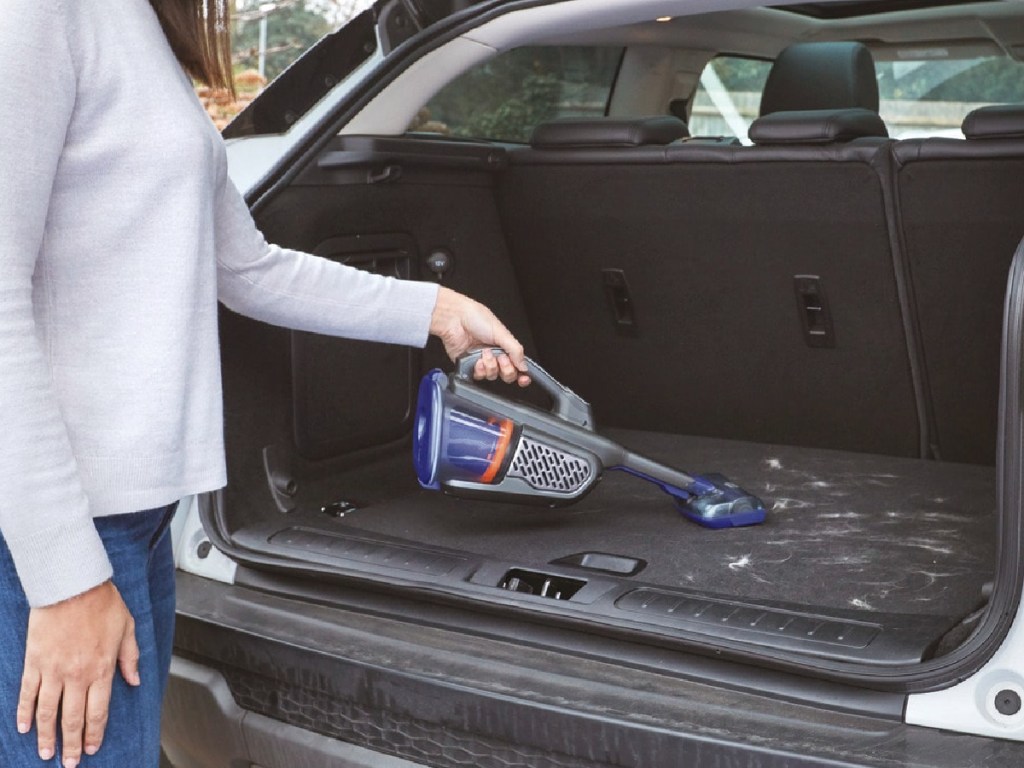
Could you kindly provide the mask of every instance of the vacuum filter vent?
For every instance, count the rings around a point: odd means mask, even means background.
[[[520,441],[508,472],[508,476],[521,478],[536,490],[571,494],[581,489],[591,480],[592,470],[589,463],[577,456],[536,441],[524,436]]]

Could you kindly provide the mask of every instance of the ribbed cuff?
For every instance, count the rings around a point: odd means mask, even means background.
[[[87,516],[79,516],[61,524],[14,539],[7,538],[6,542],[13,558],[18,575],[30,606],[39,607],[53,604],[78,595],[112,578],[112,567],[101,539],[91,518]]]

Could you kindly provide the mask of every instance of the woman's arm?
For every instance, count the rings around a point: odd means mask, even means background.
[[[494,380],[500,378],[509,384],[515,382],[524,387],[530,383],[522,345],[487,307],[463,295],[445,288],[441,288],[431,318],[430,333],[441,338],[449,357],[453,360],[471,349],[482,347],[499,347],[507,353],[496,357],[486,348],[474,368],[475,378]]]
[[[423,346],[428,336],[430,318],[438,292],[437,284],[399,280],[376,275],[309,254],[268,244],[256,227],[242,198],[229,180],[224,180],[220,191],[216,225],[216,239],[219,299],[229,308],[241,314],[278,326],[349,338]]]
[[[0,485],[5,489],[0,507],[0,526],[15,561],[22,584],[31,605],[46,605],[71,597],[111,577],[110,565],[92,520],[35,322],[33,306],[33,278],[43,241],[50,196],[76,98],[75,71],[59,5],[51,0],[17,0],[4,6],[4,21],[0,28],[0,120],[3,129],[0,153],[3,182],[0,186],[0,424],[5,444],[0,454]],[[40,113],[40,94],[45,94],[45,114]]]
[[[0,156],[3,179],[0,188],[0,431],[5,439],[0,455],[0,526],[31,608],[18,712],[0,712],[0,717],[16,719],[23,734],[36,722],[38,754],[48,760],[55,752],[58,707],[62,713],[64,757],[76,762],[85,743],[98,748],[104,728],[115,665],[120,655],[127,680],[135,682],[137,654],[131,617],[109,579],[112,568],[93,522],[34,320],[33,277],[43,240],[51,192],[76,98],[76,73],[64,22],[64,11],[58,0],[6,0],[0,32],[0,122],[3,127]],[[2,648],[0,653],[16,655],[21,649]]]
[[[440,337],[452,359],[469,349],[484,345],[504,348],[506,355],[485,354],[475,369],[478,378],[498,378],[527,385],[522,346],[486,307],[462,295],[432,283],[402,280],[373,274],[306,253],[285,249],[268,244],[253,222],[247,207],[231,181],[223,180],[217,212],[218,296],[226,306],[244,315],[279,326],[356,339],[423,346],[431,333]]]

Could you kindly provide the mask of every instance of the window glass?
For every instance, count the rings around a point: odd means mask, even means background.
[[[750,124],[758,117],[761,95],[771,67],[771,62],[755,59],[726,56],[720,56],[711,60],[702,72],[690,112],[689,129],[692,136],[714,136],[735,137],[748,144],[747,133]]]
[[[936,136],[962,137],[960,126],[965,116],[975,108],[992,104],[1024,102],[1024,64],[1001,56],[957,57],[946,48],[896,52],[894,60],[876,60],[880,99],[880,113],[893,138]],[[693,100],[689,125],[691,136],[734,136],[746,144],[749,125],[758,115],[761,96],[772,62],[737,57],[721,56],[714,59],[706,66]]]
[[[964,118],[973,109],[990,104],[1024,102],[1024,64],[1001,56],[951,59],[947,50],[939,48],[930,53],[926,51],[914,52],[919,58],[902,58],[890,61],[876,61],[881,102],[880,112],[893,138],[933,136],[963,137],[960,127]]]
[[[464,74],[444,88],[422,109],[408,130],[432,132],[457,137],[527,143],[535,126],[551,119],[569,116],[605,115],[623,52],[623,48],[570,46],[566,47],[535,46],[515,49],[498,56]]]

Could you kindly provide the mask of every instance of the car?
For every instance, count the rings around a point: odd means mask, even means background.
[[[523,340],[539,382],[524,392],[467,383],[434,342],[421,351],[282,330],[223,311],[221,323],[229,486],[182,502],[173,526],[178,577],[177,631],[163,724],[164,761],[175,768],[337,766],[1024,766],[1021,351],[1024,345],[1024,4],[1015,1],[909,0],[761,4],[743,0],[383,0],[308,51],[225,129],[231,174],[268,241],[394,277],[436,281],[484,301]],[[432,439],[459,407],[483,429],[504,430],[486,459],[491,476],[446,474]],[[735,483],[764,522],[692,520],[693,478]]]

